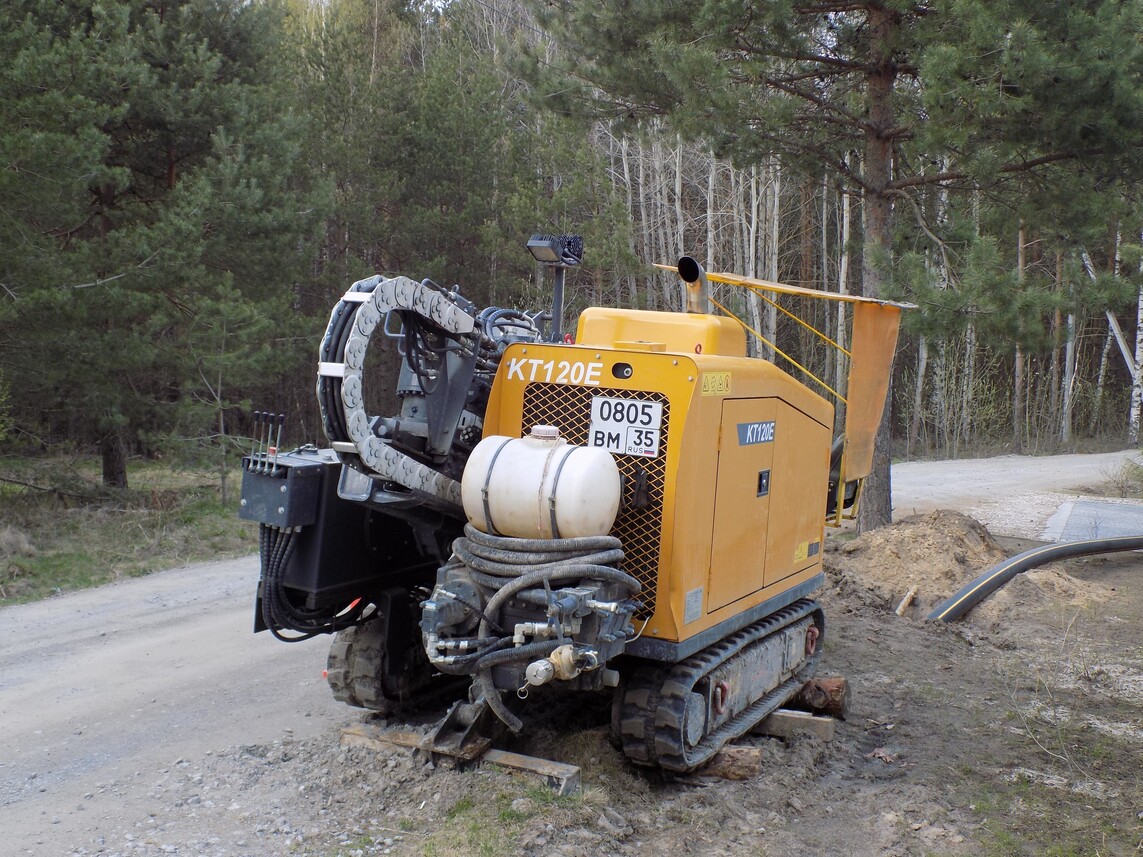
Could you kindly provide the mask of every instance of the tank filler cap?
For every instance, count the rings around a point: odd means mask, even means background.
[[[558,440],[560,436],[558,427],[545,425],[537,425],[532,427],[530,433],[530,437],[542,440]]]

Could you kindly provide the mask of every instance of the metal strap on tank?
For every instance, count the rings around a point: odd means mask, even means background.
[[[551,493],[548,499],[552,537],[554,539],[561,538],[557,524],[556,511],[556,492],[562,470],[571,455],[577,448],[569,445],[565,455],[558,464],[552,483]]]
[[[503,450],[513,439],[508,438],[497,448],[492,457],[487,468],[484,483],[481,489],[482,502],[485,519],[491,533],[498,536],[503,535],[496,529],[492,519],[489,500],[489,487],[492,473],[497,459]]]

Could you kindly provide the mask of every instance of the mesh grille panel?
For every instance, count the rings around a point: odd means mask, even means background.
[[[534,425],[551,425],[559,427],[562,436],[572,444],[587,445],[592,399],[596,395],[642,401],[662,402],[663,410],[659,454],[656,458],[617,454],[613,455],[622,477],[623,493],[619,512],[611,534],[622,540],[625,557],[622,568],[641,582],[644,588],[640,596],[645,606],[635,616],[646,619],[653,611],[660,553],[670,402],[664,394],[653,392],[535,383],[525,387],[521,431],[526,435]]]

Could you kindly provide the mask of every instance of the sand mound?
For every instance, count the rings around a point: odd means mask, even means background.
[[[826,570],[841,592],[857,596],[862,602],[887,610],[894,610],[915,586],[915,596],[903,615],[923,619],[934,607],[971,580],[1008,557],[981,523],[967,516],[946,509],[909,518],[829,548],[825,561]],[[974,624],[993,626],[1014,611],[1057,603],[1082,604],[1107,598],[1106,587],[1072,578],[1057,566],[1046,566],[1018,576],[967,615]]]

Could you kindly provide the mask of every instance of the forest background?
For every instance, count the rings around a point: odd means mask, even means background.
[[[476,304],[543,309],[551,289],[523,246],[532,232],[575,232],[585,236],[585,264],[569,274],[565,330],[587,304],[681,310],[685,301],[678,279],[650,267],[688,253],[708,267],[812,288],[911,301],[896,362],[890,423],[894,456],[954,456],[985,451],[1042,452],[1138,444],[1143,373],[1143,43],[1143,3],[937,0],[930,2],[586,2],[315,0],[8,0],[0,11],[0,436],[24,454],[98,450],[104,484],[126,488],[128,458],[211,463],[223,476],[249,446],[255,409],[286,413],[288,444],[321,441],[313,388],[317,347],[331,307],[353,280],[378,272],[459,285]],[[831,384],[841,384],[844,368],[774,310],[743,294],[718,296]],[[845,341],[845,314],[809,309],[818,327]]]

